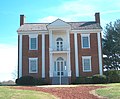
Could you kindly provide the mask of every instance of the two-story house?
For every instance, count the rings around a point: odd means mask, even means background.
[[[95,13],[95,21],[77,22],[66,22],[60,19],[55,20],[51,23],[25,23],[24,20],[24,15],[20,15],[20,28],[17,30],[18,34],[18,78],[28,75],[38,78],[42,78],[44,79],[51,84],[69,84],[74,81],[75,78],[81,76],[91,76],[95,74],[102,74],[103,69],[102,65],[102,61],[101,40],[101,34],[102,28],[100,25],[100,17],[99,13]]]

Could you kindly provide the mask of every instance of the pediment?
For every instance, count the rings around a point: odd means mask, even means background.
[[[54,21],[47,26],[49,29],[52,28],[71,28],[71,25],[60,19],[58,19]]]

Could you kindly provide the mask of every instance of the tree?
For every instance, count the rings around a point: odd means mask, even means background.
[[[120,20],[118,20],[114,22],[114,24],[111,23],[111,21],[108,25],[107,23],[104,33],[105,34],[103,40],[103,54],[105,57],[103,59],[104,68],[108,70],[110,69],[114,69],[116,70],[120,69]]]

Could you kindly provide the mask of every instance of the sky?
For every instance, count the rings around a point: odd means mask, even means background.
[[[17,39],[17,32],[16,32],[19,27],[20,23],[20,14],[24,14],[26,16],[25,21],[27,23],[32,23],[47,22],[51,22],[59,18],[63,20],[68,22],[75,21],[94,21],[95,18],[94,17],[95,12],[100,12],[101,24],[102,28],[103,26],[103,32],[105,27],[109,22],[113,22],[117,20],[115,19],[120,19],[120,1],[118,0],[0,0],[0,81],[14,80],[13,79],[15,74],[17,70],[18,54],[17,49],[18,40]]]

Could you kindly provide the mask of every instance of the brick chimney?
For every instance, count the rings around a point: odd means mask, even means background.
[[[24,24],[24,15],[20,15],[20,26]]]
[[[98,12],[96,13],[95,14],[95,21],[100,24],[100,13]]]

